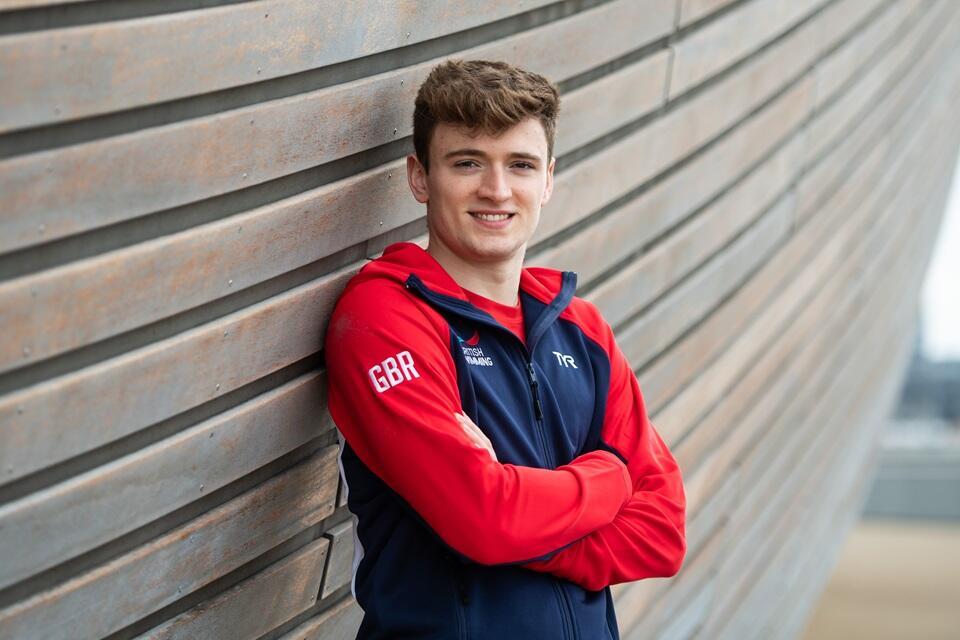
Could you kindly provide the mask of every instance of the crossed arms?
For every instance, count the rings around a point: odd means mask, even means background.
[[[454,416],[461,410],[456,371],[443,336],[447,327],[410,303],[401,290],[383,286],[374,309],[368,297],[347,293],[338,303],[327,332],[325,350],[328,370],[329,410],[340,431],[362,461],[409,504],[451,549],[480,564],[520,564],[531,570],[547,572],[594,591],[615,583],[677,573],[685,553],[685,499],[678,464],[649,422],[636,378],[598,313],[598,339],[611,357],[611,379],[601,440],[616,453],[602,449],[589,452],[554,470],[499,463],[473,444]],[[385,385],[375,366],[383,360],[404,353],[397,361],[409,366]],[[382,322],[384,307],[390,310],[390,323]]]

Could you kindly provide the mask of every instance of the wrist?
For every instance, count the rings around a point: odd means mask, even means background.
[[[570,463],[575,464],[586,460],[595,461],[600,460],[610,467],[619,478],[622,486],[621,501],[620,507],[626,504],[632,496],[633,492],[633,484],[629,469],[620,457],[614,453],[602,449],[599,449],[583,454]]]

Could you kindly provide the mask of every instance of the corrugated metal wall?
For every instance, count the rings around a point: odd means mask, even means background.
[[[892,402],[911,342],[919,283],[935,238],[960,137],[960,5],[952,0],[797,0],[421,1],[0,0],[0,319],[0,638],[352,638],[360,613],[350,597],[352,530],[338,488],[335,433],[325,409],[322,339],[327,316],[342,286],[363,262],[397,239],[424,240],[424,212],[407,191],[402,158],[410,150],[412,96],[432,65],[446,57],[504,59],[550,76],[563,89],[556,186],[527,261],[576,271],[582,295],[599,305],[636,368],[655,423],[682,463],[688,492],[689,555],[678,577],[614,587],[625,638],[789,638],[799,631],[856,513],[875,457],[876,429]]]

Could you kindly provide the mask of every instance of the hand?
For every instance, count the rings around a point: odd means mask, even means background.
[[[493,460],[498,461],[491,442],[479,427],[465,414],[461,412],[454,414],[463,429],[478,448],[485,448]]]

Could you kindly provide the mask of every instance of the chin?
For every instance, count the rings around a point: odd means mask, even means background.
[[[509,242],[481,242],[470,245],[469,252],[479,260],[488,261],[493,261],[506,260],[515,256],[518,252],[522,252],[524,248],[523,243]]]

